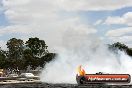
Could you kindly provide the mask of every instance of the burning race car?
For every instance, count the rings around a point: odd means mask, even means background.
[[[79,74],[76,75],[76,80],[79,85],[82,84],[98,84],[113,83],[130,83],[131,79],[130,75],[128,74],[105,74],[101,72],[94,74],[86,74],[84,69],[83,68],[82,69],[80,65],[78,69]]]

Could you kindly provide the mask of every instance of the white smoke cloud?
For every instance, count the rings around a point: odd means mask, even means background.
[[[19,0],[3,0],[3,5],[5,9],[5,15],[11,25],[0,30],[0,35],[4,36],[5,35],[12,35],[12,37],[18,37],[15,34],[22,34],[19,37],[20,38],[24,40],[31,36],[32,37],[34,37],[35,36],[45,40],[47,44],[50,48],[50,50],[57,46],[61,46],[62,41],[62,37],[66,30],[74,30],[72,29],[82,30],[82,33],[85,29],[85,32],[89,33],[98,32],[94,28],[90,26],[83,23],[80,17],[76,12],[75,14],[77,15],[72,15],[72,13],[68,13],[63,10],[62,9],[58,4],[60,4],[59,0],[36,0],[29,0],[20,2]],[[62,13],[63,11],[63,15]]]
[[[54,60],[47,64],[40,76],[41,77],[41,81],[51,83],[74,83],[75,85],[76,81],[77,67],[80,65],[82,65],[86,71],[86,73],[90,74],[92,73],[94,74],[98,72],[113,73],[121,74],[122,73],[127,73],[131,74],[132,72],[132,71],[128,70],[132,67],[132,59],[123,52],[122,52],[118,55],[116,55],[109,51],[107,47],[96,35],[92,34],[87,34],[86,32],[82,33],[76,30],[71,30],[73,31],[66,31],[65,35],[63,37],[63,47],[59,47],[58,49],[58,53],[59,55]]]
[[[46,41],[47,45],[51,48],[62,45],[62,37],[66,30],[78,29],[84,31],[82,30],[87,30],[88,34],[89,33],[97,32],[98,31],[89,25],[84,24],[78,13],[78,11],[82,11],[99,10],[97,11],[104,10],[113,10],[125,7],[131,6],[131,0],[122,1],[122,0],[117,1],[93,0],[68,0],[24,0],[20,2],[19,0],[2,0],[2,6],[4,9],[5,10],[4,13],[10,24],[10,26],[1,29],[0,31],[0,35],[4,36],[5,35],[13,35],[10,37],[17,37],[19,36],[15,35],[20,33],[22,35],[18,38],[22,38],[24,40],[31,36],[36,36]],[[101,22],[97,21],[100,22],[96,24],[98,24]],[[74,16],[73,14],[74,12]]]

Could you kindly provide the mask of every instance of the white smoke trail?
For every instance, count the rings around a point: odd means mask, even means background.
[[[77,70],[77,66],[82,65],[86,71],[86,73],[95,73],[99,72],[114,73],[127,73],[131,74],[132,72],[132,71],[129,70],[132,68],[132,59],[123,52],[120,52],[120,54],[118,56],[109,51],[106,45],[102,43],[102,41],[94,35],[85,33],[81,33],[75,30],[71,32],[66,32],[63,38],[64,42],[63,40],[64,46],[62,47],[57,49],[58,55],[55,60],[50,62],[51,63],[46,64],[46,66],[40,75],[41,81],[51,83],[76,83],[76,79],[75,81]]]

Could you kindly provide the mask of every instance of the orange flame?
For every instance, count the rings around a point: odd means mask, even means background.
[[[84,69],[83,69],[81,65],[78,67],[78,72],[80,76],[84,76],[86,74]]]

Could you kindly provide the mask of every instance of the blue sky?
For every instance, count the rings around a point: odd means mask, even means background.
[[[104,20],[109,16],[121,16],[128,12],[132,12],[132,7],[128,7],[124,8],[111,11],[93,11],[81,12],[79,13],[83,19],[87,22],[87,20],[89,24],[89,21],[92,25],[93,24],[98,20]],[[113,27],[119,27],[123,25],[118,26],[116,25],[115,25],[110,26]],[[100,25],[99,24],[99,26],[100,26]],[[106,26],[106,25],[105,24],[105,26]]]
[[[8,21],[4,14],[4,12],[0,12],[0,26],[7,26],[8,25]]]
[[[0,10],[0,26],[2,26],[8,23],[7,22],[7,21],[5,16],[3,10]],[[2,8],[2,4],[0,0],[0,8]]]
[[[129,27],[127,25],[123,24],[115,24],[107,25],[105,24],[93,25],[99,20],[105,21],[108,17],[113,17],[117,16],[120,17],[124,15],[125,13],[132,12],[132,7],[124,7],[126,8],[116,9],[118,10],[106,11],[107,10],[103,11],[93,11],[81,12],[79,13],[84,21],[89,24],[94,26],[99,32],[98,31],[98,35],[104,37],[107,42],[108,40],[109,42],[106,43],[108,43],[111,42],[107,39],[107,37],[105,35],[106,32],[112,29],[115,29]]]
[[[107,2],[104,0],[98,3],[95,1],[101,1],[99,0],[92,1],[92,0],[87,1],[85,0],[79,1],[81,0],[72,0],[74,1],[67,0],[63,0],[63,2],[61,2],[57,0],[54,1],[50,0],[44,1],[40,0],[36,2],[35,0],[20,1],[18,0],[1,0],[0,3],[0,40],[2,44],[6,44],[6,41],[13,37],[21,38],[25,40],[26,40],[30,37],[32,37],[36,36],[41,38],[44,39],[46,38],[49,45],[55,41],[51,35],[55,34],[59,45],[59,41],[63,35],[63,32],[69,28],[73,29],[76,28],[82,27],[82,29],[86,29],[89,33],[93,33],[96,29],[96,35],[100,37],[102,39],[107,43],[116,42],[118,41],[126,44],[132,47],[132,41],[131,30],[132,23],[131,25],[132,15],[132,4],[131,0],[123,1],[119,0],[120,2],[116,1],[112,1],[110,0]],[[70,4],[73,3],[74,5]],[[55,29],[57,30],[52,30]]]

